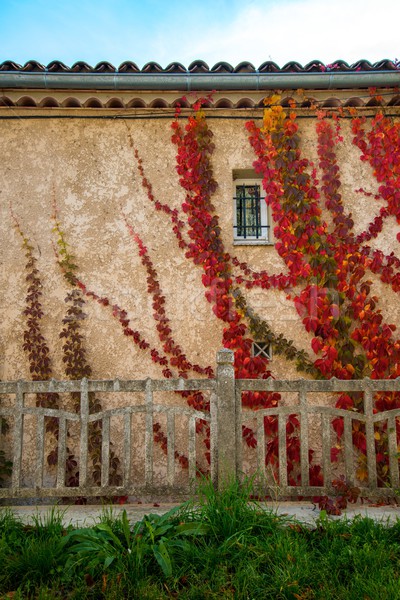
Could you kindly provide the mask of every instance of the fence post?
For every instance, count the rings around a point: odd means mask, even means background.
[[[224,349],[217,352],[217,371],[216,375],[217,383],[216,387],[217,417],[217,438],[216,442],[217,462],[217,473],[218,489],[221,491],[228,483],[236,478],[236,466],[237,462],[236,451],[236,429],[235,384],[234,369],[233,365],[234,359],[234,353],[230,350]]]

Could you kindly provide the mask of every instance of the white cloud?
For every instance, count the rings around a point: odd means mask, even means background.
[[[272,5],[265,2],[259,2],[241,10],[233,20],[220,25],[212,24],[202,31],[181,31],[178,39],[170,39],[168,45],[168,54],[174,54],[187,64],[197,58],[203,59],[211,66],[220,60],[228,61],[235,66],[242,61],[250,61],[257,67],[266,60],[273,60],[281,66],[292,59],[304,64],[316,58],[328,64],[339,58],[351,63],[363,58],[374,62],[384,58],[393,59],[400,55],[398,28],[400,13],[400,3],[396,0],[388,0],[378,3],[374,0],[337,0],[328,2],[319,0],[300,0]]]

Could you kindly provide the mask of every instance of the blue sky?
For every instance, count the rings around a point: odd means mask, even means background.
[[[400,20],[400,0],[394,0],[257,0],[246,2],[235,0],[203,0],[196,2],[176,0],[49,0],[0,0],[0,63],[9,59],[21,64],[33,58],[46,65],[55,58],[71,65],[78,60],[84,60],[93,66],[102,60],[106,60],[117,66],[125,60],[135,61],[140,68],[148,61],[157,61],[164,69],[170,62],[177,61],[187,67],[195,59],[205,60],[211,67],[221,59],[235,66],[242,61],[250,61],[257,67],[267,60],[273,60],[282,66],[291,59],[304,64],[316,58],[328,63],[341,58],[351,63],[363,57],[373,62],[384,58],[400,58],[398,24]]]

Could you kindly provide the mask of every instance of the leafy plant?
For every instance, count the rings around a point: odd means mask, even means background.
[[[1,597],[54,599],[59,598],[140,598],[156,600],[178,597],[187,600],[210,598],[243,599],[252,598],[306,600],[321,598],[325,600],[373,599],[399,600],[398,569],[400,557],[400,521],[390,524],[359,517],[352,520],[330,519],[324,510],[313,525],[305,525],[267,510],[263,506],[248,500],[255,493],[249,480],[242,487],[234,482],[220,494],[204,482],[199,497],[163,516],[149,515],[137,524],[129,523],[126,513],[115,519],[111,513],[104,514],[101,523],[84,529],[64,531],[60,522],[61,513],[55,510],[47,517],[27,526],[16,519],[9,510],[0,511],[0,593]]]
[[[107,523],[100,523],[90,530],[83,529],[74,531],[69,534],[70,547],[68,551],[69,559],[67,564],[69,568],[83,567],[93,576],[112,568],[121,574],[125,568],[133,569],[135,573],[144,573],[151,565],[151,558],[155,559],[165,577],[171,577],[173,570],[173,552],[178,548],[184,550],[187,545],[183,538],[190,536],[204,535],[208,531],[208,527],[204,524],[196,522],[186,523],[178,523],[174,517],[180,508],[176,508],[163,515],[149,515],[144,517],[142,521],[135,524],[131,530],[126,511],[123,511],[121,519],[116,522],[113,527]]]
[[[353,485],[342,476],[332,482],[333,488],[337,491],[337,495],[334,497],[323,496],[317,499],[319,508],[330,515],[341,515],[343,509],[347,509],[348,503],[356,503],[360,495],[361,491],[359,487]]]
[[[12,589],[23,588],[27,586],[39,586],[45,583],[53,576],[60,572],[65,560],[65,547],[68,542],[66,536],[63,535],[65,531],[62,521],[62,514],[57,509],[53,509],[45,518],[34,517],[33,521],[34,525],[24,525],[13,516],[11,512],[5,512],[0,519],[0,552],[2,567],[2,573],[0,577],[1,585],[6,585]]]

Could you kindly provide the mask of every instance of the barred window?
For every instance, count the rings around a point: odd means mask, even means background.
[[[234,183],[234,236],[235,240],[264,241],[269,241],[269,226],[267,218],[267,207],[265,202],[265,198],[262,194],[261,180],[236,180]]]

